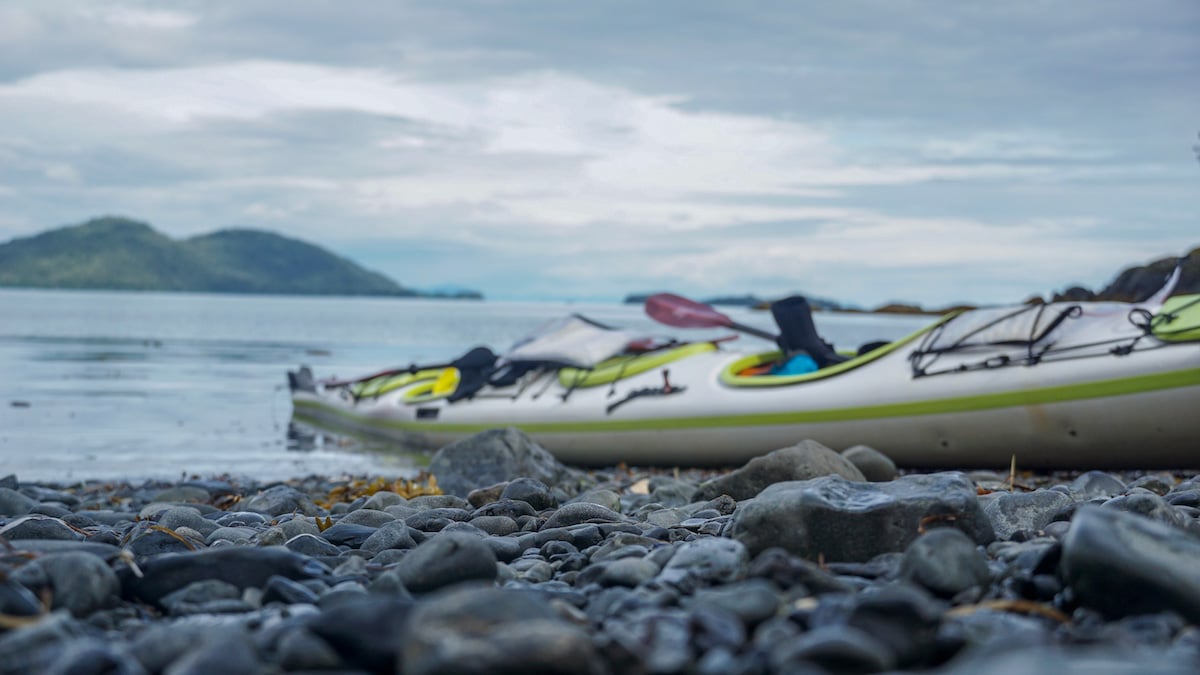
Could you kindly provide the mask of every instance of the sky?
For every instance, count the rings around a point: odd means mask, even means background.
[[[1200,125],[1200,8],[1197,0],[821,1],[618,0],[599,2],[450,0],[373,2],[218,0],[169,2],[10,0],[0,5],[0,242],[108,214],[136,218],[177,239],[231,227],[265,229],[318,244],[413,288],[466,287],[497,299],[620,300],[626,293],[667,290],[688,295],[804,293],[865,307],[901,300],[924,305],[1017,302],[1076,284],[1099,289],[1125,268],[1200,247],[1200,167],[1194,150]]]

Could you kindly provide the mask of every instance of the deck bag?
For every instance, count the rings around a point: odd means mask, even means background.
[[[605,360],[626,352],[631,344],[645,343],[651,337],[632,331],[611,327],[577,314],[573,314],[544,324],[528,336],[517,341],[498,361],[499,370],[491,383],[496,386],[510,384],[526,372],[540,368],[556,368],[569,367],[590,370]]]

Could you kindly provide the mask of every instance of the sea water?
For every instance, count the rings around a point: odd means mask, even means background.
[[[229,474],[270,480],[310,474],[411,476],[428,461],[428,454],[403,451],[383,441],[348,438],[293,424],[285,372],[305,363],[320,377],[363,375],[383,368],[449,360],[478,344],[500,352],[545,322],[576,312],[606,324],[667,336],[706,338],[735,334],[728,330],[678,330],[653,323],[636,304],[532,302],[0,289],[0,476],[14,473],[22,480],[56,481],[172,478]],[[842,349],[871,341],[901,337],[930,322],[928,317],[819,313],[814,317],[822,335]],[[720,308],[735,321],[771,330],[770,313],[742,308]],[[769,343],[743,335],[734,345],[744,349],[769,348]]]

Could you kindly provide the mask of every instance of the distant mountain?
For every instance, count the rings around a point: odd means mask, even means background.
[[[0,244],[0,286],[50,288],[180,291],[278,294],[367,295],[413,297],[430,295],[404,286],[315,245],[261,230],[229,229],[176,241],[154,230],[149,224],[123,218],[105,217]],[[467,293],[444,297],[481,297],[479,293]]]
[[[1092,291],[1083,287],[1075,286],[1054,294],[1051,300],[1097,300],[1131,302],[1143,300],[1160,289],[1178,262],[1178,258],[1168,257],[1154,261],[1147,265],[1130,267],[1123,270],[1107,285],[1098,291]],[[1181,276],[1173,294],[1185,294],[1200,293],[1200,246],[1186,255],[1183,263]]]

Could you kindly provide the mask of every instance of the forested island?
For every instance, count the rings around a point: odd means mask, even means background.
[[[432,292],[413,289],[318,246],[263,230],[226,229],[181,240],[172,239],[145,223],[125,218],[105,217],[0,244],[0,287],[325,295],[353,295],[482,299],[480,291]]]

